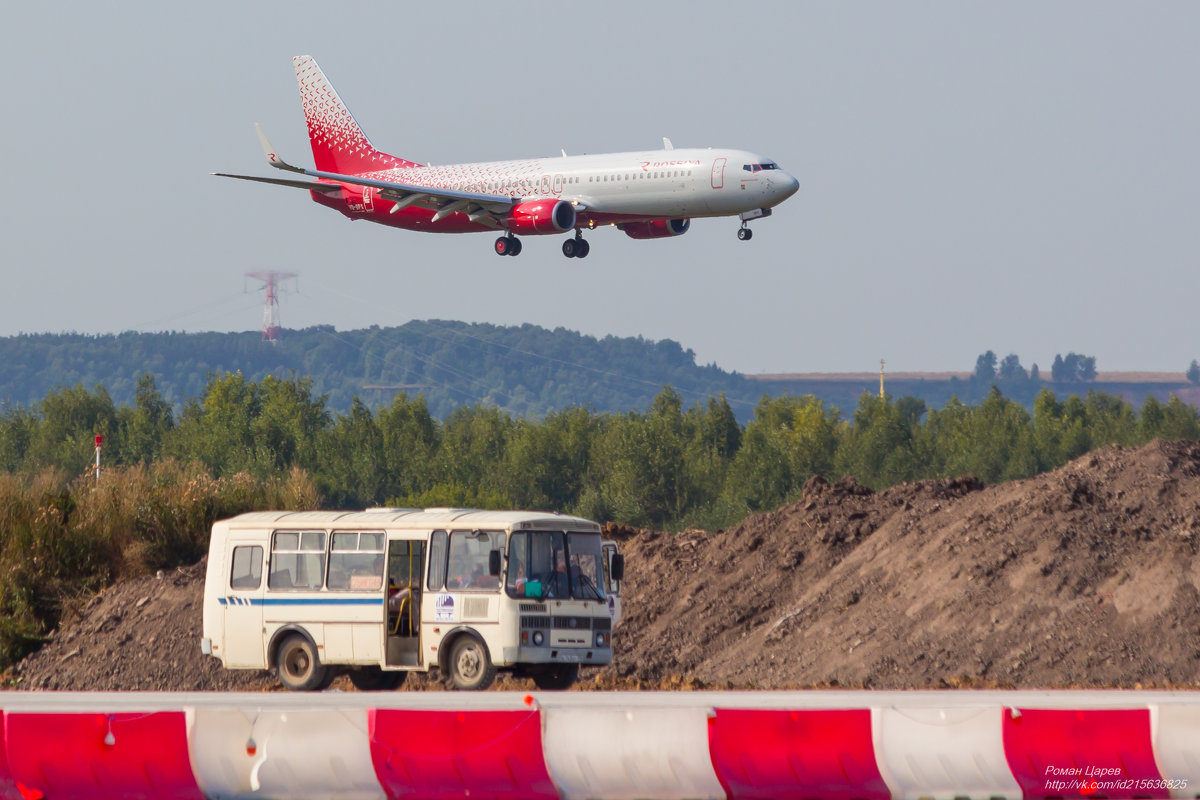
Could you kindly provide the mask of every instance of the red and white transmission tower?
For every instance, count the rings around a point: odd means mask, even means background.
[[[279,284],[284,281],[298,277],[298,273],[275,271],[245,272],[246,277],[264,282],[265,295],[262,331],[262,339],[273,344],[277,343],[280,330],[278,297],[279,291]]]

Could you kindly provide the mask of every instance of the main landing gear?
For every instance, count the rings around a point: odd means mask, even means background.
[[[521,241],[510,233],[508,235],[497,238],[494,244],[494,250],[497,255],[504,256],[516,256],[520,254],[522,247]]]
[[[582,236],[581,231],[577,229],[573,238],[564,241],[562,247],[563,255],[568,258],[576,257],[579,258],[586,258],[590,251],[590,245]]]
[[[748,227],[746,222],[743,222],[741,227],[737,233],[738,239],[744,241],[749,241],[752,237],[753,233],[751,229]]]

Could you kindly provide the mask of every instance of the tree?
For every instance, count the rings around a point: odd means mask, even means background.
[[[1141,409],[1138,427],[1138,433],[1140,441],[1145,442],[1161,437],[1165,416],[1165,411],[1162,404],[1152,395],[1148,395],[1145,400]]]
[[[375,420],[382,436],[382,459],[381,470],[385,476],[385,490],[389,498],[407,497],[429,488],[435,483],[434,464],[440,445],[441,427],[432,417],[422,395],[410,400],[406,393],[401,392],[394,397],[392,405],[378,412]]]
[[[1036,381],[1040,380],[1040,373],[1039,368],[1036,362],[1032,364],[1030,369],[1029,376],[1032,381]]]
[[[1015,354],[1008,354],[1001,362],[996,375],[1002,380],[1024,379],[1028,377],[1027,373],[1020,363],[1019,357]]]
[[[1064,360],[1061,354],[1056,354],[1054,361],[1051,368],[1051,377],[1054,382],[1062,382],[1070,379],[1067,373],[1067,368]]]
[[[364,507],[383,503],[386,498],[386,475],[383,468],[383,436],[370,410],[356,396],[348,414],[339,417],[334,425],[320,435],[318,466],[315,475],[321,490],[334,508]]]
[[[149,463],[161,457],[164,441],[175,425],[173,411],[157,388],[154,376],[147,372],[138,377],[134,409],[123,407],[118,411],[119,443],[118,456],[122,464]]]
[[[539,423],[523,419],[517,421],[506,449],[502,483],[505,493],[518,507],[566,511],[573,508],[584,488],[588,472],[593,440],[599,428],[599,418],[584,408],[573,408],[553,413]]]
[[[1090,390],[1084,403],[1090,447],[1099,447],[1107,444],[1134,445],[1138,439],[1138,424],[1131,405],[1120,397]]]
[[[1162,427],[1160,434],[1164,439],[1181,440],[1193,440],[1200,439],[1200,418],[1198,418],[1196,408],[1183,402],[1176,395],[1172,394],[1164,410]]]
[[[974,378],[979,381],[985,383],[994,379],[996,374],[997,358],[996,354],[992,351],[988,350],[977,358],[974,374]]]
[[[919,476],[920,468],[914,447],[913,431],[904,419],[896,405],[869,392],[864,392],[854,415],[854,423],[838,449],[835,468],[838,473],[851,475],[859,482],[878,490]]]
[[[262,478],[298,466],[312,470],[316,465],[317,435],[331,423],[325,407],[326,397],[313,397],[311,378],[280,379],[269,375],[259,384],[249,381],[239,372],[211,378],[201,402],[191,401],[185,406],[181,421],[164,446],[165,453],[199,460],[220,477],[245,471]]]
[[[1186,373],[1186,377],[1189,382],[1193,384],[1200,384],[1200,363],[1193,359]]]
[[[31,469],[55,467],[76,475],[86,471],[94,459],[94,435],[103,435],[110,446],[115,446],[119,453],[119,442],[109,440],[117,427],[117,413],[110,396],[104,386],[97,384],[91,394],[80,384],[70,388],[64,387],[48,394],[40,405],[42,420],[32,429],[24,465]]]
[[[1094,356],[1085,356],[1071,352],[1065,358],[1059,354],[1056,355],[1052,370],[1052,379],[1057,382],[1093,381],[1096,377],[1096,360]]]

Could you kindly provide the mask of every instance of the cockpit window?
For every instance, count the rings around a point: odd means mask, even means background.
[[[743,169],[748,172],[755,173],[766,170],[774,170],[778,169],[777,163],[769,162],[753,164],[744,165]]]

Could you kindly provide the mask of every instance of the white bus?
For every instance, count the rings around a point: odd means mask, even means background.
[[[273,669],[286,689],[321,690],[344,670],[358,689],[396,689],[410,671],[436,669],[454,688],[482,690],[491,685],[498,669],[532,678],[541,689],[565,689],[576,681],[580,665],[605,665],[612,661],[611,633],[616,606],[610,606],[608,591],[623,578],[623,557],[603,548],[598,524],[584,519],[552,513],[442,509],[371,509],[361,512],[252,512],[213,525],[205,583],[201,649],[232,669]]]

